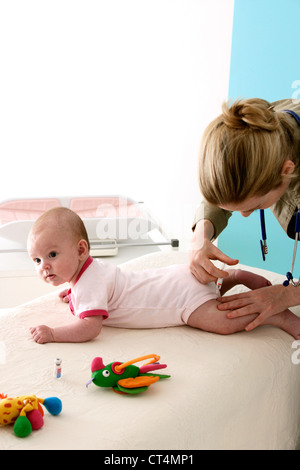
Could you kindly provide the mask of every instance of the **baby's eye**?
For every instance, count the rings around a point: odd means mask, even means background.
[[[49,254],[49,258],[55,258],[57,255],[57,253],[55,252],[50,252]]]
[[[33,260],[35,264],[40,264],[41,260],[38,258],[34,258]]]

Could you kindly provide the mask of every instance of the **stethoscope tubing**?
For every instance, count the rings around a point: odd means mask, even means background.
[[[263,261],[265,261],[265,256],[268,252],[267,242],[266,229],[265,224],[265,220],[264,209],[260,210],[260,219],[262,236],[262,240],[260,240],[261,251],[262,255]]]
[[[297,251],[297,247],[299,238],[300,222],[300,208],[297,209],[295,228],[295,241],[294,245],[292,261],[291,266],[291,270],[285,274],[287,278],[283,283],[284,286],[291,284],[296,287],[300,286],[300,275],[298,282],[293,279],[293,274],[294,267]],[[266,231],[264,211],[262,208],[260,211],[260,220],[261,226],[262,240],[260,240],[261,249],[262,253],[263,261],[265,261],[265,256],[268,252]]]
[[[297,208],[297,211],[295,225],[295,240],[291,268],[290,272],[286,272],[287,281],[286,279],[283,283],[284,286],[288,286],[290,283],[296,287],[300,286],[300,275],[298,281],[294,281],[292,272],[293,273],[296,256],[297,250],[297,246],[299,238],[300,220],[300,208]],[[260,244],[262,253],[263,261],[265,261],[265,256],[268,252],[267,243],[266,229],[265,222],[264,211],[262,208],[260,211],[260,220],[261,224],[262,240],[260,240]],[[300,116],[295,112],[291,110],[283,110],[283,112],[287,113],[294,117],[294,118],[300,127]]]
[[[296,216],[295,229],[295,239],[291,269],[286,275],[288,280],[283,283],[284,286],[287,286],[287,281],[293,285],[293,286],[298,287],[300,284],[300,275],[298,281],[294,281],[292,272],[293,273],[296,256],[297,250],[297,246],[299,238],[299,234],[300,214],[300,209],[298,208]]]

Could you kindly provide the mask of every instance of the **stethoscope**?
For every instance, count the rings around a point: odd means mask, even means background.
[[[300,213],[300,208],[298,208],[296,213],[295,232],[295,239],[291,269],[290,271],[286,273],[287,281],[286,279],[283,283],[284,286],[291,284],[296,287],[300,286],[300,276],[298,281],[293,280],[293,272],[294,266],[297,250],[297,245],[299,237]],[[261,224],[262,240],[260,240],[260,244],[262,253],[263,261],[265,261],[265,257],[268,252],[266,231],[264,211],[262,208],[260,211],[260,220]],[[297,122],[300,127],[300,116],[292,110],[285,110],[283,111],[293,116]]]
[[[295,240],[293,254],[292,262],[290,271],[286,273],[287,281],[286,279],[283,283],[284,286],[291,284],[296,287],[300,286],[300,276],[298,281],[293,280],[293,272],[294,266],[297,250],[297,245],[299,237],[300,223],[300,208],[298,208],[296,213],[295,232]],[[267,241],[265,222],[264,210],[262,208],[260,211],[260,220],[261,224],[262,240],[260,240],[260,244],[261,248],[263,261],[265,261],[265,257],[268,252]]]

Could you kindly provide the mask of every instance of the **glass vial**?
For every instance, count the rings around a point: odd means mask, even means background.
[[[61,378],[62,372],[62,359],[58,358],[57,357],[54,361],[54,377],[57,378]]]

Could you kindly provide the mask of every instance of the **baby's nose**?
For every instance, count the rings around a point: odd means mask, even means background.
[[[41,268],[44,270],[49,269],[50,265],[49,261],[47,260],[42,260],[41,264]]]

